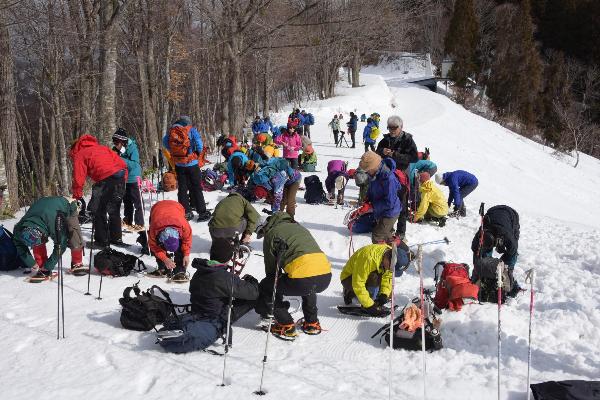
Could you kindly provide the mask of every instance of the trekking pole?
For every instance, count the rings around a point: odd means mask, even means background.
[[[283,257],[283,253],[287,250],[288,246],[286,242],[279,238],[275,238],[273,242],[276,247],[277,255],[277,262],[274,280],[271,308],[268,327],[266,334],[266,339],[264,355],[263,356],[261,377],[259,389],[253,393],[261,396],[266,394],[267,392],[263,390],[263,386],[265,369],[267,363],[269,339],[271,335],[271,329],[273,321],[277,286],[279,275],[279,270],[281,266],[281,262]]]
[[[450,240],[446,237],[445,237],[442,239],[414,244],[408,247],[420,247],[428,245],[439,244],[449,244],[450,242]]]
[[[422,361],[423,385],[423,399],[425,400],[427,396],[426,395],[426,350],[425,327],[425,313],[424,294],[423,271],[423,254],[422,245],[418,245],[417,257],[419,269],[420,291],[420,298],[421,320]]]
[[[479,245],[477,253],[477,257],[481,256],[480,255],[481,248],[483,244],[483,235],[484,237],[483,230],[484,210],[484,204],[483,201],[480,205],[479,211],[479,215],[481,216],[480,228],[480,232]]]
[[[497,293],[498,315],[498,335],[497,358],[498,356],[497,365],[498,375],[497,379],[498,387],[497,392],[498,400],[500,400],[501,388],[501,324],[501,315],[502,293],[502,287],[503,283],[502,278],[502,273],[504,265],[501,261],[497,267]]]
[[[95,219],[94,214],[92,214],[92,218],[91,237],[91,241],[90,252],[88,269],[87,290],[85,294],[83,295],[89,296],[91,295],[90,290],[90,285],[91,273],[93,257],[92,258],[93,253],[94,243],[95,223]]]
[[[393,399],[392,398],[393,359],[393,354],[394,332],[393,327],[395,316],[394,310],[395,300],[395,267],[397,260],[397,245],[392,245],[391,267],[392,275],[392,282],[390,298],[391,298],[390,321],[389,348],[388,385],[388,396],[389,400]]]
[[[146,236],[146,246],[142,246],[142,251],[143,253],[146,249],[148,249],[148,253],[150,253],[149,246],[149,225],[151,224],[146,225],[145,220],[146,222],[145,205],[144,200],[142,195],[141,186],[141,181],[138,177],[138,190],[142,205],[142,209],[144,224],[145,229],[144,229]],[[152,203],[152,198],[150,198],[150,205],[149,209],[151,209]],[[157,201],[158,199],[158,193],[157,195]]]
[[[535,271],[532,267],[526,274],[525,282],[530,284],[530,296],[529,319],[528,346],[528,354],[527,377],[527,384],[526,388],[527,396],[527,400],[529,400],[531,392],[530,389],[530,370],[532,354],[531,340],[532,336],[532,323],[534,308],[534,285]]]
[[[239,232],[235,232],[233,241],[234,247],[234,252],[232,260],[233,263],[231,269],[231,291],[229,299],[227,319],[226,344],[225,342],[223,365],[222,382],[220,386],[226,386],[226,371],[228,354],[230,343],[231,316],[233,307],[234,287],[235,268],[237,256],[239,250],[240,242]]]
[[[58,266],[57,299],[57,340],[60,340],[60,326],[62,320],[62,337],[65,338],[64,315],[64,291],[62,261],[62,256],[61,247],[63,235],[63,214],[58,211],[55,221],[55,228],[58,246],[57,245]]]

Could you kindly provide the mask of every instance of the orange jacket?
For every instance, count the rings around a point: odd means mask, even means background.
[[[83,197],[83,188],[87,175],[95,182],[97,182],[107,178],[121,170],[124,170],[124,182],[127,182],[127,167],[123,159],[117,153],[106,146],[100,145],[94,136],[85,134],[76,141],[69,152],[73,162],[72,196],[77,199]]]
[[[152,208],[150,214],[150,224],[148,241],[151,252],[159,259],[164,261],[168,258],[166,252],[158,242],[157,238],[161,231],[169,227],[176,228],[180,235],[181,249],[184,256],[189,256],[192,242],[192,232],[191,227],[185,217],[185,210],[183,206],[176,201],[170,200],[164,200],[156,203]]]

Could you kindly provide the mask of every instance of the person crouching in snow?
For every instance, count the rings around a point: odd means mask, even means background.
[[[373,206],[373,212],[376,224],[372,232],[372,243],[392,242],[395,230],[395,224],[401,211],[401,204],[398,194],[400,188],[400,184],[394,173],[396,166],[394,160],[390,158],[383,159],[375,152],[370,151],[363,154],[359,164],[359,168],[365,171],[370,177],[370,182],[366,198]]]
[[[156,203],[152,208],[150,213],[149,246],[150,250],[156,259],[158,268],[151,273],[147,274],[148,276],[160,278],[168,275],[167,270],[172,274],[171,282],[182,283],[189,281],[186,270],[190,262],[189,258],[192,242],[192,231],[189,223],[185,216],[185,209],[179,202],[170,200],[164,200]],[[174,259],[173,261],[168,253],[174,253]]]
[[[317,163],[317,156],[312,145],[308,145],[300,156],[299,163],[300,161],[300,168],[305,172],[315,172]]]
[[[446,221],[446,217],[448,213],[448,207],[443,194],[439,188],[431,181],[429,173],[423,171],[419,176],[420,185],[419,189],[420,193],[420,202],[414,217],[414,222],[429,221],[436,221],[440,227],[444,226]]]
[[[355,297],[366,313],[373,316],[387,315],[386,310],[381,309],[389,300],[392,287],[392,272],[390,268],[394,267],[396,277],[401,276],[403,272],[408,266],[410,260],[408,247],[401,241],[397,251],[397,259],[395,267],[391,265],[392,249],[389,244],[371,244],[358,249],[350,258],[344,267],[340,275],[343,291],[344,303],[349,306]]]
[[[447,172],[442,175],[436,175],[435,179],[438,184],[448,186],[449,190],[449,196],[447,201],[448,207],[454,202],[454,208],[452,216],[466,217],[466,207],[463,200],[476,189],[478,185],[478,180],[474,175],[466,171],[460,170],[451,172]]]
[[[254,208],[251,203],[238,193],[231,193],[219,202],[216,206],[212,215],[212,219],[209,222],[209,232],[213,241],[217,238],[232,239],[237,231],[242,234],[241,242],[245,243],[249,243],[252,235],[260,218],[259,214]]]
[[[61,197],[43,197],[32,204],[20,221],[15,225],[13,239],[18,255],[26,267],[33,271],[28,281],[32,283],[38,283],[51,278],[55,266],[67,247],[71,249],[71,273],[75,275],[85,275],[89,270],[82,265],[83,243],[78,217],[79,213],[77,201],[71,198]],[[64,217],[63,232],[56,232],[56,218],[60,212]],[[51,256],[47,256],[46,244],[49,238],[54,242],[54,249]],[[33,258],[29,250],[30,246],[33,250]]]
[[[257,236],[259,240],[264,234],[263,249],[266,276],[260,283],[260,296],[257,303],[256,312],[264,317],[271,313],[272,306],[275,322],[270,330],[273,334],[284,339],[294,339],[297,335],[294,320],[288,310],[290,303],[283,300],[283,296],[301,296],[304,318],[302,329],[305,333],[313,335],[322,332],[318,317],[317,300],[317,295],[328,288],[331,278],[331,265],[310,232],[291,218],[287,213],[279,212],[267,218],[265,222],[257,227]],[[283,269],[278,278],[276,290],[275,305],[271,304],[275,280],[275,270],[280,267]]]
[[[331,202],[338,201],[337,204],[342,205],[344,201],[344,190],[349,177],[347,170],[347,162],[340,160],[332,160],[328,162],[327,168],[328,174],[325,182],[328,198]],[[336,199],[335,191],[337,188],[337,201]]]
[[[206,349],[220,337],[226,338],[229,298],[234,297],[233,306],[230,318],[231,325],[255,307],[255,303],[259,293],[258,281],[250,275],[246,275],[242,278],[233,273],[233,268],[229,264],[234,252],[234,248],[230,240],[219,238],[214,241],[210,251],[210,260],[195,258],[192,265],[196,270],[191,280],[189,289],[190,293],[191,311],[166,322],[158,335],[158,342],[166,351],[176,353],[184,353]],[[232,329],[230,329],[228,342],[232,343]]]
[[[291,168],[287,160],[280,158],[272,158],[264,167],[252,174],[251,181],[254,196],[259,199],[268,198],[271,202],[271,212],[286,211],[292,218],[295,216],[296,200],[296,196],[299,186],[301,178],[300,172]]]

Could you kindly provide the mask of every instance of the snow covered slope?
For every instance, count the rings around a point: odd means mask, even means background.
[[[429,147],[440,172],[466,168],[479,177],[480,187],[467,199],[468,217],[449,221],[445,228],[409,224],[407,234],[410,244],[447,237],[453,242],[448,246],[432,246],[425,249],[426,286],[433,286],[433,265],[438,261],[471,262],[470,243],[480,221],[476,213],[479,203],[512,205],[521,215],[520,255],[515,276],[523,283],[524,271],[535,267],[538,273],[533,341],[533,382],[555,379],[598,379],[600,375],[600,244],[600,212],[596,204],[600,194],[600,162],[584,156],[577,169],[552,155],[551,151],[468,112],[446,98],[414,86],[401,86],[393,76],[362,74],[363,87],[352,89],[341,83],[336,98],[301,105],[317,119],[312,133],[321,172],[330,159],[345,159],[355,168],[362,153],[362,122],[359,126],[357,149],[335,148],[327,124],[335,113],[343,112],[347,123],[349,112],[363,113],[380,112],[383,128],[388,115],[397,114],[405,120],[405,129],[413,134],[419,148]],[[222,359],[202,352],[178,356],[161,352],[153,334],[128,331],[120,328],[118,299],[125,287],[139,280],[143,288],[157,283],[170,291],[176,303],[188,301],[187,287],[135,276],[104,280],[102,301],[84,295],[86,278],[65,277],[67,340],[56,341],[56,283],[26,284],[19,271],[0,275],[1,375],[2,399],[114,399],[122,397],[152,399],[179,398],[250,399],[258,387],[265,334],[256,329],[257,315],[246,315],[234,329],[234,344],[228,365],[232,385],[220,388]],[[341,221],[348,210],[306,205],[300,197],[296,219],[310,229],[333,264],[333,280],[328,290],[319,296],[320,321],[326,331],[315,337],[301,335],[294,343],[272,340],[265,380],[269,398],[378,399],[387,397],[388,351],[371,336],[385,321],[381,319],[362,320],[340,315],[334,307],[341,302],[340,272],[348,256],[349,236]],[[469,305],[458,313],[444,312],[442,328],[445,349],[427,356],[427,394],[429,399],[487,399],[496,397],[496,305]],[[522,295],[503,306],[503,399],[525,399],[529,295]],[[393,352],[395,399],[422,399],[421,353]],[[396,280],[396,301],[402,305],[418,294],[418,278],[413,268]],[[206,257],[211,244],[206,223],[193,223],[194,235],[193,256]],[[260,278],[264,275],[261,256],[252,256],[246,271]],[[212,192],[205,195],[211,207],[225,194]],[[356,248],[371,242],[367,235],[353,237]],[[358,189],[350,183],[346,198],[356,198]],[[272,116],[275,122],[284,122],[288,112]],[[97,293],[99,276],[92,276],[92,290]],[[256,239],[252,244],[260,254],[262,243]],[[133,243],[135,236],[126,236],[124,240]]]

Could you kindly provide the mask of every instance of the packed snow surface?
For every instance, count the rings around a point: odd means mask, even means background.
[[[315,116],[312,136],[319,160],[319,175],[324,181],[326,165],[330,159],[344,159],[355,168],[362,153],[362,122],[359,126],[356,149],[335,148],[328,124],[334,114],[342,112],[346,123],[351,110],[359,115],[380,112],[384,131],[387,117],[395,113],[404,119],[404,129],[413,134],[420,151],[428,146],[440,172],[465,169],[479,177],[480,187],[467,199],[468,217],[449,220],[445,228],[409,224],[407,235],[410,244],[449,237],[451,244],[424,247],[425,287],[433,287],[433,265],[440,260],[471,263],[470,242],[480,222],[477,212],[480,203],[511,205],[521,216],[520,254],[515,274],[523,287],[525,270],[537,269],[533,330],[532,383],[550,380],[600,378],[600,230],[600,162],[584,155],[577,169],[572,167],[572,159],[553,155],[552,151],[467,111],[443,96],[400,82],[388,68],[385,74],[362,74],[360,89],[340,83],[335,98],[300,105]],[[24,399],[252,399],[259,385],[265,334],[257,329],[258,316],[251,312],[236,325],[228,365],[229,386],[220,388],[223,358],[199,352],[182,355],[166,354],[155,342],[155,333],[128,331],[119,326],[120,299],[124,288],[139,280],[143,289],[157,283],[170,292],[175,303],[188,303],[188,287],[137,275],[104,280],[101,300],[95,300],[100,276],[92,275],[92,296],[84,296],[87,278],[65,276],[66,340],[56,340],[56,281],[29,285],[19,270],[0,275],[1,399]],[[348,258],[349,233],[342,220],[348,209],[308,205],[299,196],[296,217],[313,234],[333,265],[333,278],[329,289],[319,295],[319,318],[325,331],[317,336],[301,335],[294,343],[271,339],[265,381],[268,399],[380,399],[388,397],[388,349],[371,335],[387,321],[383,319],[360,319],[339,314],[335,306],[342,303],[339,274]],[[459,312],[444,312],[442,326],[444,349],[427,355],[427,399],[496,399],[497,308],[495,304],[472,305]],[[502,306],[502,399],[525,399],[526,381],[529,291]],[[393,351],[393,395],[399,399],[423,399],[421,352]],[[414,267],[396,281],[396,302],[403,305],[418,294],[419,280]],[[210,245],[207,224],[193,222],[194,240],[192,257],[207,257]],[[245,272],[264,277],[263,257],[252,255]],[[212,208],[226,193],[204,193]],[[355,248],[371,243],[368,235],[354,236]],[[346,191],[348,200],[356,199],[358,192],[352,181]],[[289,109],[273,116],[275,123],[284,123]],[[256,254],[262,253],[262,241],[252,240]],[[125,235],[124,240],[133,244],[135,235]],[[154,260],[145,256],[147,266],[155,266]],[[11,230],[16,219],[4,224]],[[175,191],[164,197],[176,200]],[[65,266],[69,261],[68,250],[64,257]]]

